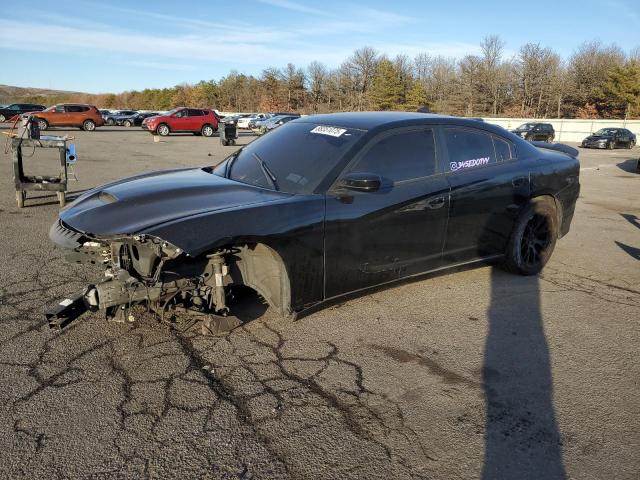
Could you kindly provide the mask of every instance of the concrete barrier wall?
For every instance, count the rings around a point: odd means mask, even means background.
[[[532,122],[551,123],[556,133],[555,142],[580,142],[591,133],[603,128],[609,127],[626,128],[634,133],[640,138],[640,120],[610,120],[566,119],[544,119],[522,118],[483,118],[486,122],[498,125],[509,130],[514,129],[524,123]]]

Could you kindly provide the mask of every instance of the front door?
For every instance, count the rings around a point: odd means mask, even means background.
[[[345,170],[344,174],[357,172],[378,174],[382,180],[381,188],[374,192],[362,192],[333,188],[326,196],[325,251],[325,298],[329,298],[440,267],[449,205],[449,187],[445,178],[438,170],[434,132],[430,127],[397,129],[380,135],[371,141]]]
[[[189,130],[189,125],[190,119],[188,115],[188,109],[182,109],[177,112],[173,115],[170,123],[170,127],[172,131],[185,131]]]
[[[517,216],[529,197],[529,175],[515,157],[515,151],[512,144],[507,140],[480,130],[470,128],[448,127],[442,129],[443,142],[447,150],[448,171],[447,176],[451,189],[451,201],[446,243],[444,249],[444,258],[447,263],[460,263],[474,259],[503,254]]]

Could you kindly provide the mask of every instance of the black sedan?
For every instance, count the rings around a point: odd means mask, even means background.
[[[120,119],[134,115],[138,113],[137,111],[133,110],[123,110],[113,113],[113,112],[109,115],[103,116],[104,120],[105,120],[105,124],[110,126],[117,125]]]
[[[548,260],[558,239],[568,232],[579,192],[579,164],[572,149],[558,145],[534,145],[497,126],[466,119],[417,113],[380,112],[319,115],[294,120],[242,148],[215,167],[177,169],[145,174],[111,183],[85,193],[61,212],[50,232],[51,240],[67,250],[70,261],[101,265],[107,270],[104,278],[47,312],[51,326],[61,327],[88,309],[100,309],[116,319],[126,320],[130,306],[140,302],[166,319],[176,311],[188,311],[203,318],[204,330],[216,332],[233,328],[239,321],[228,313],[229,291],[241,284],[257,291],[274,310],[291,317],[322,302],[383,284],[453,266],[499,261],[507,270],[524,275],[538,274]]]
[[[127,127],[137,126],[141,126],[144,119],[154,116],[160,115],[158,112],[139,112],[128,116],[120,116],[116,121],[117,125],[121,125]]]
[[[582,141],[581,146],[584,148],[612,149],[620,147],[630,149],[634,147],[636,143],[636,135],[627,129],[623,128],[603,128],[587,137]]]

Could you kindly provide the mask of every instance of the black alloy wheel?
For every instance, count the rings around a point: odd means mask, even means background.
[[[549,246],[551,242],[551,232],[546,217],[539,214],[534,214],[525,227],[520,243],[520,252],[523,263],[528,268],[534,268],[541,263],[543,254]]]

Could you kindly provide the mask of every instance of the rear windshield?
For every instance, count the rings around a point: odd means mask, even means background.
[[[247,145],[214,170],[214,173],[240,182],[291,193],[310,194],[314,190],[337,164],[347,151],[364,135],[365,131],[320,125],[311,123],[290,122]]]

